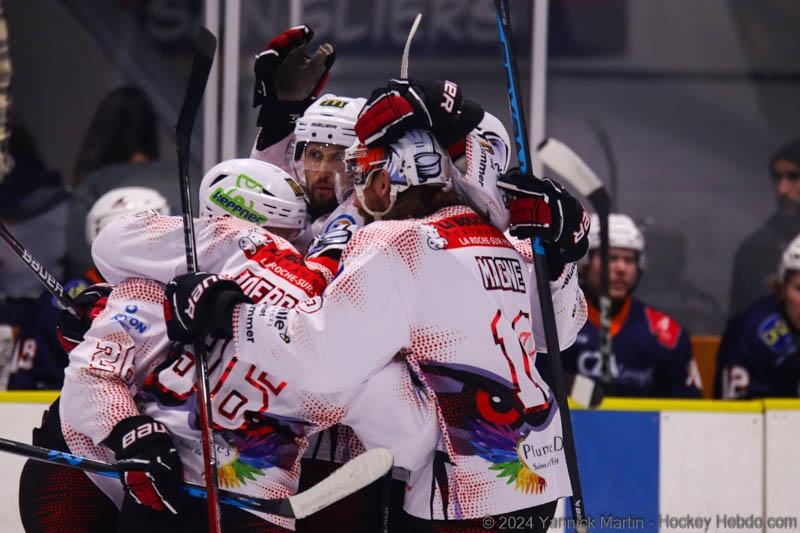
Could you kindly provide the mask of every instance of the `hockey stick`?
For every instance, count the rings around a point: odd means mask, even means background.
[[[189,154],[192,129],[204,94],[217,46],[217,39],[207,28],[201,27],[198,34],[189,82],[176,125],[176,141],[187,268],[189,273],[198,271],[193,215],[190,194],[189,171]],[[207,362],[207,351],[203,342],[195,342],[196,394],[199,414],[204,466],[204,475],[208,496],[208,515],[211,532],[218,533],[222,530],[218,494],[217,462],[211,421],[209,384]]]
[[[565,459],[572,489],[571,506],[575,530],[582,533],[588,530],[579,475],[570,414],[565,387],[565,377],[561,361],[560,346],[558,339],[548,273],[540,235],[532,239],[533,262],[547,349],[548,358],[554,382],[554,390],[558,404],[563,435]],[[532,173],[530,167],[530,149],[525,124],[524,109],[521,101],[518,74],[513,47],[508,0],[495,0],[499,37],[503,56],[509,107],[513,125],[516,149],[521,173],[533,179],[537,179]]]
[[[611,326],[611,300],[609,292],[609,244],[608,221],[610,210],[610,198],[604,184],[591,169],[576,153],[563,143],[553,138],[547,138],[540,143],[537,149],[537,155],[543,163],[557,173],[582,195],[590,201],[600,220],[601,287],[599,298],[600,316],[600,346],[602,358],[602,379],[607,394],[612,394],[611,355],[612,351]]]
[[[344,464],[330,475],[315,485],[304,491],[289,497],[274,499],[265,499],[252,497],[224,490],[219,490],[219,502],[243,509],[258,511],[290,518],[304,518],[363,488],[391,471],[393,460],[391,453],[383,448],[376,448],[360,455]],[[104,462],[6,439],[0,438],[0,450],[39,461],[76,469],[119,479],[121,470],[136,470],[140,468],[122,468],[118,465]],[[207,498],[207,491],[203,486],[185,482],[182,486],[183,492],[196,498]]]
[[[44,286],[56,299],[63,308],[76,317],[78,317],[74,300],[65,292],[63,287],[33,256],[10,232],[4,224],[0,221],[0,236],[16,254],[36,276]]]

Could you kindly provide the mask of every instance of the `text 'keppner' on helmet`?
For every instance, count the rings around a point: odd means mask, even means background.
[[[298,180],[305,187],[305,174],[307,170],[318,172],[323,165],[328,165],[332,173],[336,171],[335,182],[337,200],[341,203],[352,190],[352,185],[347,178],[343,170],[344,150],[352,145],[357,139],[354,129],[359,114],[366,102],[366,98],[354,98],[325,94],[315,100],[297,121],[294,129],[295,143],[293,153],[292,167]]]
[[[205,215],[228,215],[251,222],[266,229],[281,228],[301,230],[306,226],[308,219],[308,205],[306,195],[296,180],[275,165],[254,159],[230,159],[217,164],[208,171],[203,178],[200,188],[200,214]]]
[[[611,213],[608,218],[609,232],[609,247],[628,249],[638,252],[639,260],[639,266],[642,270],[645,265],[645,242],[643,234],[633,220],[628,215],[617,213]],[[597,214],[592,214],[590,230],[588,235],[589,245],[589,252],[600,249],[600,222]]]
[[[154,210],[164,215],[170,215],[170,207],[166,199],[156,190],[143,187],[120,187],[109,191],[98,198],[92,206],[87,216],[85,229],[87,243],[91,244],[103,228],[116,218],[122,215],[149,210]]]
[[[421,186],[434,186],[450,188],[458,173],[447,152],[433,136],[431,132],[423,130],[410,130],[399,139],[386,147],[367,147],[359,143],[348,149],[346,159],[347,174],[353,181],[354,187],[362,208],[377,219],[393,208],[397,195],[410,187]],[[374,212],[366,206],[363,192],[373,176],[382,170],[387,170],[390,184],[390,203],[388,208],[381,212]]]
[[[779,266],[778,277],[778,281],[782,284],[785,280],[785,276],[788,271],[800,271],[800,234],[794,238],[783,252]]]

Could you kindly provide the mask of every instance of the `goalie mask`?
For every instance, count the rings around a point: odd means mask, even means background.
[[[300,185],[288,174],[276,166],[259,160],[251,159],[232,159],[220,163],[211,168],[205,175],[200,186],[200,212],[204,215],[229,215],[252,223],[267,229],[281,228],[299,231],[305,228],[307,221],[307,199]]]
[[[396,200],[397,195],[410,187],[421,186],[438,186],[446,189],[450,187],[458,172],[453,165],[448,154],[428,130],[412,130],[405,133],[400,139],[386,147],[375,147],[369,148],[359,143],[347,150],[346,160],[347,174],[353,182],[355,190],[362,208],[377,220],[391,210]],[[369,184],[372,178],[382,170],[387,170],[390,186],[390,202],[388,208],[381,212],[375,212],[365,205],[364,190]]]
[[[340,204],[352,191],[352,183],[348,180],[344,170],[344,151],[357,140],[354,128],[358,115],[366,102],[365,98],[352,98],[325,94],[317,99],[296,122],[294,133],[295,139],[291,165],[299,182],[307,187],[306,172],[328,172],[333,175],[336,198]]]
[[[626,215],[617,213],[611,213],[608,218],[609,232],[609,247],[633,250],[638,252],[638,266],[640,270],[644,270],[646,262],[645,259],[645,243],[643,235],[638,227],[630,217]],[[591,224],[588,236],[589,244],[588,248],[589,252],[600,249],[600,223],[598,214],[591,214]]]
[[[510,215],[506,205],[505,193],[497,187],[497,179],[507,171],[509,164],[510,152],[509,148],[510,142],[507,131],[499,119],[486,112],[481,122],[466,138],[465,155],[455,163],[461,172],[454,180],[454,187],[461,199],[478,213],[485,217],[490,223],[502,231],[507,231],[510,221]]]
[[[143,187],[120,187],[107,192],[97,199],[91,208],[87,216],[85,229],[87,243],[91,244],[103,228],[116,218],[122,215],[148,210],[154,210],[164,215],[170,215],[170,208],[166,199],[156,190]]]

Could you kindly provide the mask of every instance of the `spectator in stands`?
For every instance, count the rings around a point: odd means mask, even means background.
[[[68,259],[68,270],[71,277],[84,276],[85,272],[92,267],[90,250],[85,237],[85,220],[87,212],[101,195],[117,187],[138,186],[155,189],[173,206],[180,205],[177,168],[159,160],[158,129],[155,111],[146,94],[139,88],[127,86],[115,89],[107,95],[96,110],[82,144],[74,171],[67,229]]]
[[[774,275],[774,265],[778,263],[784,250],[792,239],[800,232],[800,140],[796,140],[781,147],[770,159],[769,169],[777,202],[777,210],[764,224],[742,242],[736,253],[730,293],[730,316],[737,314],[767,291],[770,284],[770,276]]]
[[[715,382],[715,397],[727,398],[796,397],[800,395],[800,317],[800,236],[798,234],[785,250],[778,264],[778,279],[773,293],[764,296],[728,321],[717,356],[717,368]]]
[[[645,268],[645,243],[642,233],[630,217],[622,214],[610,214],[609,221],[609,294],[612,303],[610,381],[604,384],[607,395],[647,397],[701,397],[701,379],[693,358],[689,334],[685,328],[669,315],[632,297]],[[589,304],[589,319],[580,331],[574,344],[562,354],[566,372],[579,373],[599,381],[604,379],[603,364],[600,346],[600,323],[599,300],[601,289],[600,222],[595,214],[590,225],[588,260],[581,266],[581,284]]]
[[[55,320],[59,312],[51,302],[52,298],[28,267],[9,246],[0,242],[0,353],[0,388],[59,389],[63,380],[63,369],[67,362],[55,336]],[[0,185],[0,218],[11,234],[30,252],[46,271],[57,279],[61,278],[66,251],[65,234],[68,196],[59,173],[46,169],[32,136],[22,125],[14,123],[11,127],[9,151],[15,163],[12,170]],[[55,369],[50,367],[51,353],[60,353]]]

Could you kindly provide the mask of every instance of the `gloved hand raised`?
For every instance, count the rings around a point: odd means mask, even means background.
[[[590,224],[590,217],[579,201],[564,188],[550,179],[537,180],[522,175],[518,168],[513,168],[498,179],[497,186],[506,192],[509,197],[508,206],[511,217],[509,232],[514,236],[520,238],[529,238],[535,235],[541,236],[545,244],[546,254],[551,280],[557,279],[567,263],[574,262],[584,256],[588,249],[588,232]]]
[[[124,419],[116,424],[108,438],[103,442],[114,451],[118,464],[123,472],[122,480],[126,492],[137,503],[157,511],[167,511],[178,515],[181,500],[182,464],[169,432],[164,425],[147,416],[135,416]]]
[[[106,306],[108,297],[114,286],[104,283],[99,283],[89,287],[79,294],[74,300],[78,317],[63,309],[58,318],[56,335],[63,349],[69,354],[83,339],[93,320]]]
[[[483,108],[474,102],[464,99],[462,91],[456,83],[449,81],[436,81],[393,79],[386,86],[374,90],[361,112],[355,127],[356,134],[361,142],[369,146],[391,144],[411,129],[423,129],[431,131],[440,143],[448,149],[454,144],[465,137],[482,119],[484,114]]]
[[[325,42],[310,56],[306,56],[306,46],[315,33],[309,26],[301,25],[287,30],[272,39],[264,50],[257,55],[254,67],[255,79],[253,107],[260,107],[257,124],[261,129],[257,142],[257,149],[262,150],[285,137],[293,130],[295,121],[322,91],[336,57],[334,45]]]
[[[252,303],[251,299],[245,295],[237,283],[231,279],[215,274],[200,272],[180,275],[176,277],[165,286],[164,312],[168,336],[170,340],[186,344],[204,340],[207,335],[215,339],[232,339],[232,317],[235,306],[240,303]]]

